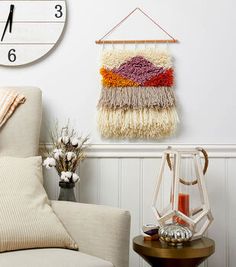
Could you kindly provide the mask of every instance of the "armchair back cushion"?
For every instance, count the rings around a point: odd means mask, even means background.
[[[8,88],[14,89],[19,92],[23,94],[26,98],[26,102],[22,105],[17,108],[12,116],[0,130],[0,156],[28,157],[38,155],[39,139],[40,132],[42,113],[42,101],[41,90],[37,88],[29,87],[4,87],[4,89]]]

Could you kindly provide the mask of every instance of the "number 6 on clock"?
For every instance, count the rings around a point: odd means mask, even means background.
[[[61,36],[65,27],[67,10],[65,0],[0,0],[0,65],[7,66],[18,66],[28,64],[34,62],[48,54],[55,46],[60,39]]]
[[[8,58],[10,62],[15,62],[16,60],[16,53],[15,55],[16,51],[15,49],[10,49],[12,50],[9,50],[8,54]]]

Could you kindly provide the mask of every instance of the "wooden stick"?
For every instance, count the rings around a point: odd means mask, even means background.
[[[149,43],[178,43],[178,40],[172,39],[168,40],[96,40],[95,43],[98,44],[137,44],[144,43],[142,44]]]

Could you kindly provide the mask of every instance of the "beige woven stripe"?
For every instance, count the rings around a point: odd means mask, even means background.
[[[3,89],[1,90],[0,91],[0,127],[7,121],[19,105],[20,104],[24,103],[26,99],[25,96],[22,95],[17,92],[18,91],[7,89]]]

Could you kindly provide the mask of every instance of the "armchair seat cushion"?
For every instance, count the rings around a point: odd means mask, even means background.
[[[69,250],[65,249],[50,249],[35,249],[25,250],[10,252],[0,253],[0,266],[3,267],[54,267],[52,266],[59,267],[114,267],[113,264],[108,261],[76,251]]]

